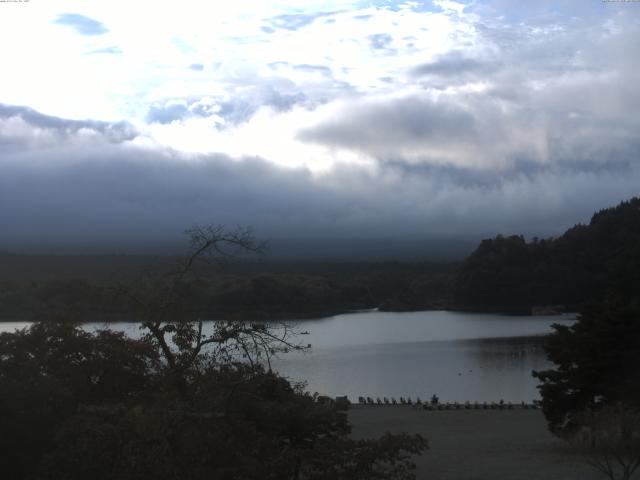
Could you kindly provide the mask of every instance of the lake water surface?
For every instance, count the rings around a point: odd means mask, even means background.
[[[440,311],[413,312],[405,313],[371,311],[345,314],[321,319],[296,322],[300,331],[310,332],[300,340],[313,345],[309,352],[294,352],[273,361],[274,369],[294,381],[307,381],[309,391],[334,396],[347,394],[352,401],[361,396],[381,397],[420,396],[423,400],[435,393],[444,401],[529,401],[540,398],[531,371],[550,367],[546,359],[539,336],[550,332],[552,323],[571,324],[575,319],[574,315],[520,317]],[[139,333],[136,323],[111,323],[110,328],[126,331],[134,337]],[[24,322],[0,323],[0,331],[11,331],[29,324]],[[105,324],[86,324],[87,329],[103,328]]]
[[[293,380],[307,379],[309,391],[316,391],[330,395],[347,395],[354,401],[358,396],[387,397],[411,396],[414,400],[419,395],[423,400],[435,393],[444,401],[529,401],[540,398],[531,371],[544,369],[549,367],[539,336],[550,333],[552,323],[571,324],[576,320],[574,315],[527,317],[520,317],[440,311],[406,313],[368,312],[340,315],[324,319],[300,322],[299,327],[309,332],[309,342],[314,346],[309,353],[293,353],[275,362],[276,369]]]

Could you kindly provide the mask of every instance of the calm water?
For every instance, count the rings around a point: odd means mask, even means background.
[[[371,312],[341,315],[320,320],[300,322],[299,327],[310,332],[308,337],[313,346],[312,352],[291,354],[276,361],[276,369],[293,380],[307,379],[309,390],[334,395],[346,394],[353,400],[360,396],[406,396],[426,398],[435,393],[444,401],[489,401],[503,399],[507,401],[530,401],[539,397],[531,371],[549,367],[539,338],[531,337],[551,332],[552,323],[572,324],[575,316],[514,317],[438,311],[403,313]]]
[[[274,368],[294,381],[306,380],[310,391],[334,396],[347,395],[354,401],[359,396],[406,396],[426,398],[436,393],[442,401],[530,401],[539,397],[531,370],[547,369],[548,365],[538,336],[550,332],[551,323],[572,324],[574,316],[515,317],[438,311],[404,313],[364,312],[339,315],[318,320],[308,320],[296,322],[300,330],[309,332],[302,340],[313,345],[312,350],[304,353],[294,352],[274,361]],[[136,324],[119,323],[111,326],[135,336],[139,331]],[[0,323],[0,331],[12,331],[27,323]],[[104,324],[86,324],[89,329],[102,328]]]

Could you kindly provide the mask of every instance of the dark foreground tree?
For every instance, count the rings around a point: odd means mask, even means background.
[[[573,450],[583,456],[587,463],[611,480],[630,480],[635,472],[640,466],[640,408],[619,402],[595,410],[587,410],[581,413],[576,420],[580,423],[581,428],[568,438]]]
[[[555,368],[533,373],[542,382],[539,388],[542,398],[542,406],[551,430],[556,433],[568,433],[581,425],[577,417],[586,409],[597,409],[608,404],[619,402],[640,406],[640,313],[640,309],[632,303],[610,300],[604,304],[586,309],[572,326],[554,325],[555,331],[550,337],[545,348],[549,359],[555,364]]]
[[[19,479],[36,478],[44,453],[54,447],[56,433],[74,414],[80,406],[123,404],[137,402],[154,390],[160,368],[159,358],[155,350],[146,342],[132,340],[117,332],[101,331],[91,334],[67,323],[36,323],[27,330],[0,334],[0,453],[0,471],[6,478]]]
[[[173,273],[149,281],[146,288],[122,290],[138,306],[143,336],[137,341],[110,331],[90,333],[70,324],[36,324],[26,331],[0,335],[0,427],[2,434],[2,473],[13,479],[192,479],[413,479],[412,456],[419,454],[428,446],[420,435],[387,435],[377,440],[351,440],[346,413],[334,404],[320,401],[271,371],[269,358],[276,353],[301,348],[287,327],[247,322],[220,322],[205,325],[188,292],[204,269],[200,262],[210,254],[213,261],[223,261],[238,252],[258,250],[252,236],[246,231],[229,232],[216,226],[191,230],[192,251]]]
[[[383,478],[406,479],[413,478],[411,455],[420,453],[426,445],[422,438],[405,435],[389,435],[378,440],[355,441],[349,438],[349,426],[344,413],[291,386],[287,381],[267,372],[262,372],[249,366],[210,371],[193,384],[188,395],[188,405],[166,399],[144,407],[138,406],[127,408],[119,406],[82,409],[62,428],[57,438],[58,447],[48,456],[47,469],[52,479],[173,479],[180,478],[203,479],[370,479]]]

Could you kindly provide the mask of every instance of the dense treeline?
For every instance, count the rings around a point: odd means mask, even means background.
[[[611,291],[626,298],[638,295],[640,282],[640,198],[634,198],[613,208],[603,210],[595,214],[588,225],[577,225],[558,238],[526,242],[522,236],[499,237],[489,240],[484,240],[462,265],[457,276],[454,289],[454,302],[457,307],[476,310],[510,311],[516,313],[529,313],[533,307],[555,305],[574,310],[585,304],[601,300]]]
[[[251,318],[255,319],[316,317],[353,310],[373,308],[392,310],[412,310],[442,307],[450,302],[450,289],[456,265],[443,263],[411,263],[389,262],[376,263],[234,262],[221,271],[204,271],[184,287],[195,313],[205,318]],[[79,320],[115,320],[130,319],[135,307],[129,298],[120,294],[122,288],[134,289],[158,276],[155,271],[172,266],[170,259],[152,259],[145,270],[139,258],[133,258],[128,266],[121,257],[119,274],[77,277],[51,276],[46,272],[17,280],[0,280],[0,319],[27,319],[62,316]],[[29,257],[5,255],[0,262],[11,263],[13,269],[18,267],[20,258],[28,263]],[[81,273],[77,267],[74,272]]]

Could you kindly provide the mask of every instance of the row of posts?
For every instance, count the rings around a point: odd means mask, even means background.
[[[486,409],[499,410],[526,409],[540,409],[539,402],[535,400],[530,403],[522,402],[518,403],[508,402],[504,402],[504,400],[488,402],[473,402],[467,401],[463,403],[455,402],[441,403],[436,395],[433,395],[429,401],[422,401],[419,396],[414,402],[410,397],[405,398],[400,396],[398,401],[394,397],[388,398],[383,396],[382,400],[379,396],[375,400],[371,397],[358,397],[358,403],[362,405],[411,405],[423,408],[427,410],[479,410]],[[347,397],[336,397],[336,401],[348,401]]]

